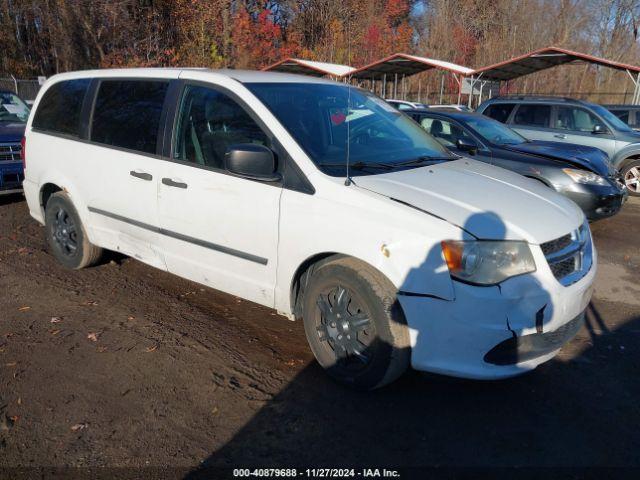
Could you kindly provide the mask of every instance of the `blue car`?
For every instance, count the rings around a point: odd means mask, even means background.
[[[14,93],[6,91],[0,91],[0,195],[17,192],[21,190],[24,176],[23,165],[21,157],[21,142],[30,110],[27,104]]]
[[[486,116],[471,112],[425,109],[406,112],[443,145],[455,153],[469,155],[478,160],[510,170],[540,182],[570,199],[580,206],[590,221],[600,220],[618,214],[628,195],[620,174],[611,164],[605,152],[593,147],[546,141],[529,141],[503,124]]]

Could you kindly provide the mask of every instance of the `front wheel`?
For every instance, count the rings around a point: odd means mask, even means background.
[[[621,175],[622,174],[625,185],[627,188],[630,195],[636,196],[640,196],[640,160],[633,160],[626,164],[622,169]]]
[[[303,294],[303,314],[305,331],[310,347],[321,366],[338,382],[359,389],[369,390],[388,384],[400,376],[409,365],[410,351],[408,330],[404,316],[396,298],[396,289],[382,274],[365,263],[349,258],[334,257],[322,262],[314,268]]]
[[[102,253],[102,249],[93,245],[89,241],[79,216],[68,195],[62,192],[57,192],[50,197],[45,208],[45,219],[46,237],[50,250],[59,263],[68,268],[79,269],[95,264],[99,259]]]

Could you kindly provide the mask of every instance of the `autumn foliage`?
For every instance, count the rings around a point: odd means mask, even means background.
[[[0,70],[18,75],[51,74],[60,71],[93,67],[128,66],[179,66],[258,68],[274,62],[286,56],[298,56],[326,61],[354,64],[369,61],[396,50],[411,50],[414,30],[409,23],[411,7],[416,0],[387,0],[372,2],[349,0],[303,0],[299,1],[275,0],[121,0],[117,2],[106,0],[60,0],[53,2],[16,0],[0,2],[0,48],[4,49],[0,63]]]
[[[30,77],[95,67],[164,66],[259,68],[289,56],[329,62],[361,66],[396,52],[402,52],[449,61],[471,67],[479,67],[549,45],[554,45],[605,57],[625,63],[640,64],[640,44],[637,37],[640,0],[116,0],[0,0],[0,76]],[[556,93],[582,91],[621,91],[631,84],[624,73],[576,65],[526,77],[514,87],[533,92],[554,86]],[[456,80],[433,72],[408,79],[408,88],[426,92],[436,99],[443,84],[452,92],[458,91]]]

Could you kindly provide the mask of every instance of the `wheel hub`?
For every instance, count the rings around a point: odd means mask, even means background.
[[[75,223],[66,210],[60,208],[56,214],[52,228],[53,238],[60,249],[65,255],[73,255],[77,249],[77,240]]]
[[[352,299],[350,294],[345,288],[338,286],[326,294],[321,294],[318,298],[317,302],[321,315],[321,321],[318,327],[318,333],[320,340],[329,344],[338,362],[356,358],[359,362],[367,364],[369,360],[365,351],[367,346],[358,339],[358,333],[367,334],[372,322],[367,315],[361,311]]]

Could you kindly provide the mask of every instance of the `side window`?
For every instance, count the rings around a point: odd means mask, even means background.
[[[146,153],[155,153],[158,137],[162,108],[168,85],[168,81],[126,80],[103,80],[100,85],[95,104],[91,129],[91,140],[98,143],[124,148]]]
[[[629,113],[631,113],[627,110],[611,110],[611,112],[615,115],[622,121],[627,124],[629,124]]]
[[[559,106],[558,110],[555,128],[559,129],[584,132],[592,132],[595,126],[599,125],[603,126],[601,121],[598,118],[587,111],[581,108],[565,106]]]
[[[90,83],[91,79],[79,79],[59,82],[51,86],[45,93],[39,104],[35,114],[32,126],[37,129],[74,136],[79,136],[81,111],[84,98]]]
[[[515,104],[499,103],[489,105],[484,111],[483,114],[496,120],[503,123],[506,123],[509,117],[515,106]]]
[[[242,107],[226,95],[213,89],[199,86],[187,86],[182,98],[174,143],[174,158],[184,161],[224,170],[224,157],[230,146],[245,143],[254,143],[270,147],[269,139],[254,120],[250,117]]]
[[[470,138],[469,136],[462,128],[455,124],[445,120],[434,118],[434,119],[426,117],[421,122],[421,126],[429,133],[433,136],[443,145],[447,147],[454,147],[457,143],[458,139],[465,138]]]
[[[551,106],[534,104],[528,105],[524,104],[520,104],[516,112],[513,123],[517,125],[521,125],[543,127],[549,127],[551,114]]]

